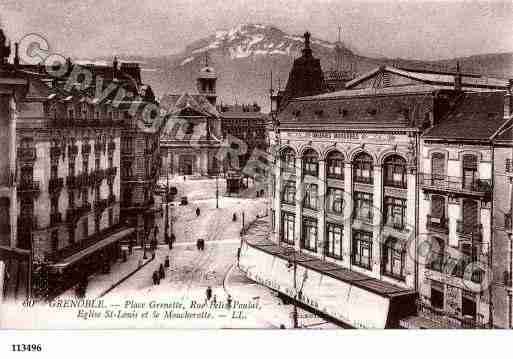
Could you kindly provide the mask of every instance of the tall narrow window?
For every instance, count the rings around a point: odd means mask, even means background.
[[[296,194],[296,182],[294,181],[284,181],[283,186],[284,184],[283,191],[282,202],[289,204],[295,204]]]
[[[353,196],[354,200],[354,218],[360,220],[371,223],[373,219],[372,207],[373,201],[373,195],[368,193],[360,192],[354,192]]]
[[[282,212],[282,235],[281,237],[282,241],[288,244],[294,244],[295,240],[295,217],[294,213]]]
[[[316,184],[306,184],[304,190],[304,196],[303,205],[304,207],[309,209],[316,210],[318,209],[318,188]]]
[[[406,224],[406,201],[405,199],[390,197],[385,197],[385,221],[386,225],[400,230],[404,229]]]
[[[387,157],[384,163],[384,185],[393,187],[402,188],[407,188],[407,182],[406,161],[402,157],[395,155]]]
[[[336,188],[328,188],[326,203],[326,211],[334,213],[338,215],[342,215],[343,213],[343,195],[344,191],[342,189]]]
[[[326,243],[325,252],[326,256],[338,259],[342,259],[342,250],[343,226],[331,223],[326,223]]]
[[[327,173],[327,177],[332,178],[344,180],[344,157],[341,153],[337,151],[333,151],[328,155],[326,165]]]
[[[282,151],[280,156],[281,162],[281,170],[285,172],[294,173],[295,173],[295,154],[293,150],[289,148],[287,148]]]
[[[305,217],[304,216],[302,225],[303,229],[301,245],[304,249],[315,252],[317,247],[317,220],[313,218]]]
[[[463,158],[463,188],[467,190],[472,190],[476,189],[477,185],[478,175],[477,163],[477,159],[475,155],[464,155]]]
[[[366,153],[361,153],[354,159],[353,164],[353,176],[354,182],[364,183],[369,184],[373,184],[373,161],[371,156]]]
[[[479,221],[478,216],[479,216],[479,212],[478,208],[477,201],[470,199],[464,199],[462,204],[463,220],[458,222],[458,232],[469,235],[472,234],[477,234]]]
[[[371,269],[372,265],[372,233],[364,231],[359,231],[355,230],[353,233],[352,260],[352,264],[368,269]]]
[[[444,186],[445,176],[446,178],[445,162],[445,158],[444,154],[440,153],[432,153],[431,170],[432,175],[431,178],[431,185],[436,186]]]
[[[383,246],[382,257],[382,268],[383,274],[402,280],[404,279],[405,252],[401,243],[399,240],[393,237],[388,237]]]
[[[306,177],[306,175],[317,177],[318,177],[318,173],[319,167],[318,157],[317,153],[313,150],[311,150],[311,149],[304,152],[302,161],[303,165],[303,173]]]

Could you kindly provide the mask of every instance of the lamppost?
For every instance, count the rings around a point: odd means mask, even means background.
[[[293,261],[291,264],[290,260],[287,265],[289,269],[293,266],[293,288],[294,292],[293,303],[293,314],[292,312],[293,320],[293,326],[294,328],[298,328],[298,317],[297,298],[298,294],[297,289],[297,268],[296,253],[293,249],[291,252]]]
[[[165,241],[168,245],[169,243],[169,201],[168,203],[170,193],[169,182],[169,172],[167,172],[166,194],[165,197],[166,212],[165,225]]]
[[[216,209],[220,208],[219,207],[219,189],[218,180],[219,174],[219,170],[217,170],[216,173]]]

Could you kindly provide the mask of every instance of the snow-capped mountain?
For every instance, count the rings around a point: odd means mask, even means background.
[[[280,83],[284,88],[294,59],[299,56],[304,45],[303,34],[289,34],[274,26],[258,24],[243,24],[230,29],[216,31],[211,35],[191,43],[181,53],[168,56],[155,57],[127,56],[118,53],[118,58],[141,63],[143,81],[151,85],[158,97],[168,93],[177,93],[195,90],[196,77],[200,68],[204,65],[208,54],[209,65],[214,67],[218,76],[217,90],[219,102],[230,103],[259,103],[265,110],[269,108],[270,73],[272,70],[274,87]],[[346,70],[350,67],[355,73],[362,73],[383,64],[408,67],[429,68],[436,70],[454,70],[458,60],[462,71],[480,73],[502,77],[511,77],[513,73],[513,53],[480,55],[463,58],[435,61],[422,61],[365,57],[359,55],[352,49],[351,44],[332,42],[317,38],[313,33],[311,39],[311,46],[315,57],[320,59],[324,72],[341,63]],[[112,58],[100,58],[92,61],[112,63]]]

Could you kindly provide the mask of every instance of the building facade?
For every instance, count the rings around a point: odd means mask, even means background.
[[[180,95],[167,94],[161,100],[161,106],[166,111],[165,122],[160,138],[162,156],[163,174],[183,175],[209,176],[218,174],[222,168],[218,155],[222,144],[221,117],[216,108],[216,86],[217,76],[214,69],[208,64],[199,71],[197,82],[198,94],[185,93]]]
[[[271,237],[274,244],[325,264],[325,270],[316,269],[324,276],[333,276],[337,270],[348,274],[340,280],[386,297],[386,292],[411,289],[419,299],[404,295],[404,308],[418,305],[417,314],[394,312],[391,297],[388,316],[395,316],[397,326],[418,327],[505,326],[493,320],[510,312],[492,304],[507,302],[507,295],[494,295],[499,289],[506,293],[503,285],[497,285],[497,275],[491,287],[484,284],[488,271],[479,265],[493,268],[503,282],[506,261],[492,256],[506,256],[504,248],[494,253],[493,246],[505,247],[494,241],[496,224],[492,220],[498,215],[492,198],[505,190],[493,185],[496,177],[493,139],[512,119],[504,114],[508,88],[508,81],[460,73],[439,73],[417,70],[381,67],[350,81],[342,91],[297,98],[280,93],[274,99],[278,104],[270,139],[274,155],[274,172],[270,182]],[[448,273],[443,256],[446,251],[456,258]],[[377,287],[369,288],[354,278],[376,283]],[[346,318],[351,325],[361,326],[361,320]],[[317,295],[317,301],[328,300]]]
[[[16,136],[15,140],[16,156],[15,182],[16,194],[16,223],[15,238],[10,245],[13,250],[29,252],[28,266],[14,265],[8,261],[9,279],[6,288],[7,298],[20,298],[20,280],[26,277],[28,291],[22,295],[43,296],[54,296],[82,281],[86,281],[87,276],[101,269],[108,270],[111,262],[119,258],[120,241],[131,237],[134,230],[120,223],[120,156],[121,132],[125,124],[117,105],[107,98],[99,99],[89,87],[82,90],[66,86],[68,79],[76,68],[72,66],[66,76],[58,79],[45,74],[40,67],[5,63],[4,71],[27,82],[26,89],[16,103]]]

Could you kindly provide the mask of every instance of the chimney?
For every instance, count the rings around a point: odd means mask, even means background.
[[[17,42],[15,43],[15,47],[14,64],[17,68],[18,67],[20,63],[19,52],[19,43]]]
[[[462,89],[462,77],[461,75],[459,62],[458,60],[457,65],[456,74],[454,80],[454,86],[456,91],[461,91]]]

